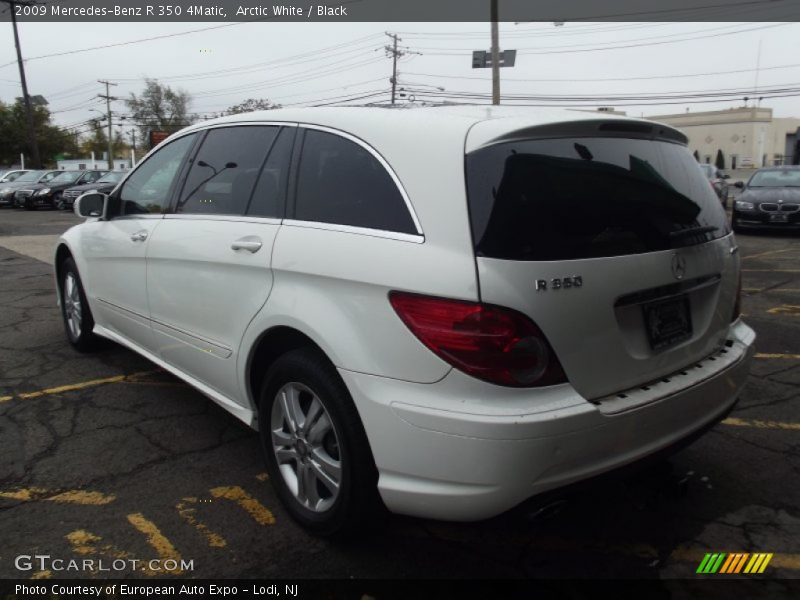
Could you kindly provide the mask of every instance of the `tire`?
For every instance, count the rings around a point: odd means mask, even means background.
[[[62,266],[60,283],[61,297],[61,310],[67,338],[71,345],[80,352],[90,352],[96,348],[99,340],[93,332],[94,322],[74,260],[70,257],[65,260]]]
[[[61,195],[57,195],[53,200],[53,208],[59,210],[65,210],[66,208],[66,204]]]
[[[377,472],[362,423],[346,387],[333,365],[321,353],[311,348],[302,348],[286,353],[274,363],[268,372],[261,390],[259,406],[259,434],[270,478],[278,496],[292,517],[312,533],[323,536],[348,537],[361,531],[382,513],[377,487]],[[306,420],[313,420],[307,430]]]

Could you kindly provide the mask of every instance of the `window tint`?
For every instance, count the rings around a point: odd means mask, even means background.
[[[581,138],[575,139],[523,140],[498,144],[469,153],[466,160],[469,208],[476,253],[481,256],[514,260],[561,260],[637,254],[703,243],[727,234],[726,216],[718,199],[686,147],[672,143],[639,139]]]
[[[282,218],[286,186],[293,144],[296,128],[288,127],[283,129],[274,143],[263,169],[259,177],[247,211],[247,215],[278,218]]]
[[[298,177],[295,219],[329,223],[414,234],[416,229],[403,199],[396,185],[386,170],[373,155],[359,145],[340,136],[309,129],[305,135]]]
[[[169,192],[180,167],[195,139],[196,133],[182,137],[168,144],[151,156],[135,170],[126,181],[120,192],[121,208],[121,215],[148,213],[161,213],[170,204]]]
[[[194,160],[181,193],[181,199],[177,207],[178,213],[241,215],[245,213],[258,175],[266,157],[275,140],[279,128],[274,126],[241,126],[209,130]]]
[[[86,174],[83,179],[83,182],[87,183],[91,183],[96,181],[99,179],[102,174],[102,172],[97,171],[93,171]]]

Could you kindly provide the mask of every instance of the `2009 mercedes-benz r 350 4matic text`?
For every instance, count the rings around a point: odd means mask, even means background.
[[[614,469],[675,445],[720,419],[731,409],[746,379],[755,333],[739,319],[739,255],[720,203],[687,150],[685,137],[674,129],[650,122],[577,112],[515,112],[485,108],[353,108],[278,110],[224,118],[183,129],[156,148],[107,196],[90,192],[76,201],[76,212],[88,220],[64,233],[56,249],[57,286],[69,341],[82,351],[99,335],[131,348],[191,384],[260,433],[272,483],[293,517],[322,534],[349,529],[380,503],[398,513],[450,520],[474,520],[498,514],[534,495]]]

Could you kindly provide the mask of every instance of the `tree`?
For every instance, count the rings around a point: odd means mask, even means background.
[[[698,151],[696,149],[693,153],[693,155],[695,159],[699,164],[700,161],[700,156]]]
[[[13,104],[0,103],[0,164],[15,164],[19,161],[20,153],[30,157],[30,151],[28,147],[27,126],[25,107],[22,99],[18,98]],[[47,102],[43,100],[32,105],[33,113],[34,129],[43,163],[53,165],[56,155],[71,155],[77,153],[77,146],[75,138],[69,132],[51,124],[51,115],[46,106]]]
[[[175,132],[192,123],[196,120],[196,115],[190,115],[188,109],[191,99],[187,92],[180,90],[174,90],[168,86],[160,84],[156,79],[146,79],[146,87],[139,96],[132,93],[126,103],[131,113],[130,119],[139,130],[142,139],[146,140],[151,130],[165,131],[171,133]]]
[[[80,149],[82,154],[87,157],[94,153],[98,163],[102,161],[103,154],[108,152],[108,139],[105,127],[101,123],[101,119],[91,120],[90,125],[92,129],[91,133],[88,138],[85,138],[80,145]],[[115,158],[123,157],[127,154],[128,146],[117,131],[114,136],[114,141],[112,150]]]
[[[718,169],[723,170],[725,169],[725,159],[723,153],[721,149],[719,149],[716,156],[715,164]]]
[[[239,104],[231,106],[226,110],[226,114],[237,114],[256,111],[259,110],[268,110],[281,108],[281,105],[273,103],[267,99],[256,99],[250,98]]]

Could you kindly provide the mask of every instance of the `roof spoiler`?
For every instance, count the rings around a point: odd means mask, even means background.
[[[483,147],[499,143],[517,140],[575,137],[610,137],[661,140],[685,145],[689,142],[687,136],[675,128],[657,122],[629,119],[592,119],[588,120],[565,121],[518,128],[511,128],[505,131],[482,132],[483,140],[475,139],[475,129],[471,132],[473,136],[468,152]],[[499,124],[503,121],[499,119],[490,124]]]

